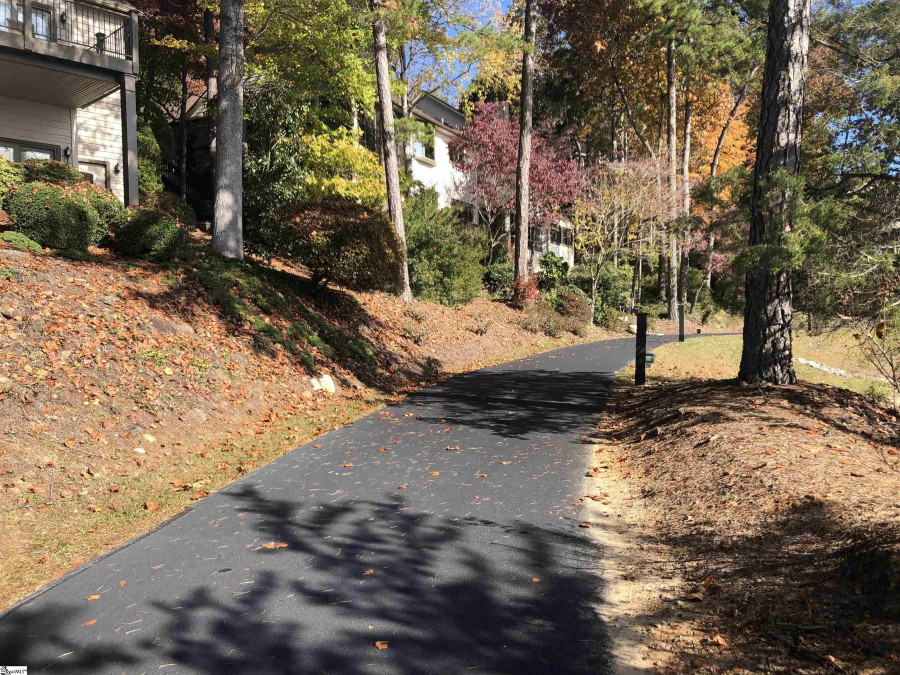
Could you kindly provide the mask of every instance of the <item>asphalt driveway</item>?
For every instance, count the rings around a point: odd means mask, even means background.
[[[76,571],[0,617],[0,665],[28,665],[30,673],[404,673],[599,673],[609,669],[609,636],[595,609],[602,599],[603,552],[579,526],[577,501],[592,449],[581,437],[602,412],[613,373],[634,358],[634,340],[623,339],[571,347],[456,377],[303,446],[207,498],[161,528]],[[664,341],[651,336],[650,347]]]

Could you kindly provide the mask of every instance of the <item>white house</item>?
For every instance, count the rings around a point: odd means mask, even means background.
[[[137,141],[135,83],[139,70],[137,29],[138,13],[134,7],[118,0],[0,0],[0,156],[16,162],[28,159],[57,159],[76,167],[94,182],[110,189],[129,206],[138,203]]]

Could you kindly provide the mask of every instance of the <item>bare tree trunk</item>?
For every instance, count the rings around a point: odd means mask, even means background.
[[[215,109],[217,105],[218,85],[216,70],[216,57],[209,54],[206,58],[206,77],[207,83],[206,102],[207,108],[206,115],[208,131],[210,162],[210,189],[215,191],[216,141],[216,116]],[[214,14],[207,8],[204,12],[204,37],[208,47],[215,47]]]
[[[515,278],[518,294],[526,287],[530,273],[528,262],[529,194],[532,136],[534,57],[535,34],[533,0],[525,0],[525,25],[524,29],[525,47],[522,62],[520,108],[520,132],[518,153],[516,195],[516,220],[517,232],[515,256]]]
[[[386,19],[381,11],[383,7],[381,0],[372,0],[372,10],[379,11],[373,23],[374,56],[378,95],[378,100],[376,112],[381,133],[381,148],[384,161],[388,208],[389,215],[401,244],[400,249],[401,259],[397,290],[400,298],[406,302],[412,302],[413,298],[410,286],[406,250],[406,239],[399,180],[392,101],[390,89],[390,75],[386,31]]]
[[[180,77],[181,90],[180,95],[179,126],[179,195],[183,200],[186,196],[187,188],[187,109],[188,88],[187,86],[188,66],[188,56],[185,52],[183,56]]]
[[[220,15],[219,83],[220,90],[217,123],[221,138],[217,145],[215,176],[215,209],[212,248],[225,257],[243,259],[242,204],[243,158],[244,7],[243,0],[221,0]]]
[[[690,165],[692,134],[692,118],[693,114],[692,101],[688,87],[685,88],[684,117],[682,159],[682,203],[683,215],[686,223],[685,228],[689,227],[691,212],[691,194]],[[679,304],[686,304],[687,300],[689,277],[689,252],[688,247],[690,239],[690,229],[685,229],[681,239],[681,249],[679,275]]]
[[[677,132],[676,128],[677,120],[677,103],[675,57],[675,41],[672,37],[667,44],[667,141],[668,163],[668,186],[669,192],[667,196],[670,204],[670,220],[674,221],[678,218],[677,195]],[[677,266],[679,253],[678,240],[676,233],[670,231],[668,235],[669,248],[667,266],[667,281],[668,315],[670,320],[676,320],[678,316]]]
[[[657,274],[657,279],[660,297],[660,301],[664,303],[667,302],[668,295],[667,292],[667,257],[664,251],[662,250],[658,253]],[[663,247],[665,247],[667,239],[665,233],[661,238]]]
[[[723,126],[719,136],[717,142],[710,168],[710,175],[715,177],[717,170],[721,155],[722,150],[726,136],[731,124],[735,118],[746,96],[747,88],[743,86]]]
[[[404,86],[404,90],[401,99],[401,103],[400,110],[404,123],[407,127],[412,124],[411,118],[412,114],[408,85],[408,79],[409,75],[408,70],[407,45],[402,45],[400,56],[401,61],[400,74],[400,79]],[[413,168],[414,146],[415,139],[410,129],[401,127],[402,142],[399,144],[403,154],[400,158],[408,175],[412,175]]]
[[[773,187],[768,180],[779,169],[795,176],[799,169],[803,105],[807,82],[811,0],[772,0],[769,8],[767,48],[762,93],[762,101],[754,178],[754,192],[751,205],[750,246],[779,246],[785,233],[791,230],[789,202],[793,197],[790,192]],[[765,255],[747,275],[742,357],[738,378],[744,382],[764,381],[775,384],[788,384],[796,381],[792,360],[792,289],[790,268],[772,269]]]

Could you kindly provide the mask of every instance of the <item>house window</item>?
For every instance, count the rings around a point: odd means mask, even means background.
[[[107,163],[99,162],[86,161],[78,163],[78,168],[88,181],[103,188],[109,188],[109,169]]]
[[[50,40],[55,38],[55,27],[53,19],[53,11],[50,6],[35,4],[32,8],[31,20],[34,37],[38,39]],[[21,4],[0,0],[0,29],[22,31],[24,22],[24,9]],[[15,15],[12,13],[15,6]]]
[[[414,144],[414,156],[418,158],[422,158],[435,161],[435,151],[434,130],[433,126],[426,124],[426,131],[421,131],[417,132]]]
[[[569,228],[560,228],[562,237],[562,245],[570,248],[574,247],[574,233],[573,229]]]
[[[49,40],[53,39],[55,35],[52,9],[45,6],[35,5],[32,8],[32,25],[34,29],[34,37],[38,39]],[[22,11],[20,8],[19,13],[19,20],[22,21]]]
[[[52,159],[54,160],[59,159],[60,151],[58,147],[17,141],[0,139],[0,156],[14,162],[22,162],[30,159],[43,160]]]

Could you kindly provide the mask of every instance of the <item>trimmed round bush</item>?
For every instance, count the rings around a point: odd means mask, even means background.
[[[197,228],[197,220],[194,210],[184,199],[174,194],[161,191],[156,191],[141,195],[141,207],[156,211],[176,221],[180,227],[190,231]]]
[[[10,194],[24,183],[24,172],[21,165],[17,165],[4,158],[0,157],[0,208],[5,208],[4,204]]]
[[[484,269],[480,262],[487,248],[488,242],[482,232],[461,227],[455,209],[439,207],[437,192],[433,189],[427,189],[409,198],[405,206],[406,239],[411,289],[417,298],[451,306],[472,301],[481,289]]]
[[[43,250],[39,244],[20,232],[10,231],[0,233],[0,241],[15,249],[35,253],[41,253]]]
[[[314,284],[324,286],[331,281],[353,289],[366,291],[377,290],[392,292],[397,290],[401,257],[400,242],[391,224],[380,211],[339,199],[327,199],[322,201],[297,203],[284,210],[280,218],[277,236],[279,254],[296,260],[309,268]]]
[[[63,250],[86,251],[88,246],[98,243],[103,234],[98,213],[86,196],[72,191],[68,187],[37,182],[28,184],[17,190],[8,198],[8,213],[16,225],[16,230],[44,247]]]
[[[125,255],[136,257],[145,256],[154,259],[161,259],[173,256],[186,248],[189,237],[188,233],[178,225],[175,220],[155,211],[147,209],[137,209],[129,214],[123,225],[116,232],[112,244],[114,249]]]
[[[115,194],[106,189],[88,182],[83,181],[76,183],[71,183],[66,186],[71,194],[81,195],[87,199],[97,212],[100,219],[100,226],[104,232],[114,232],[122,226],[127,216],[125,207]]]
[[[38,182],[60,184],[76,181],[84,181],[83,177],[77,168],[56,160],[26,160],[22,165],[25,183]]]

